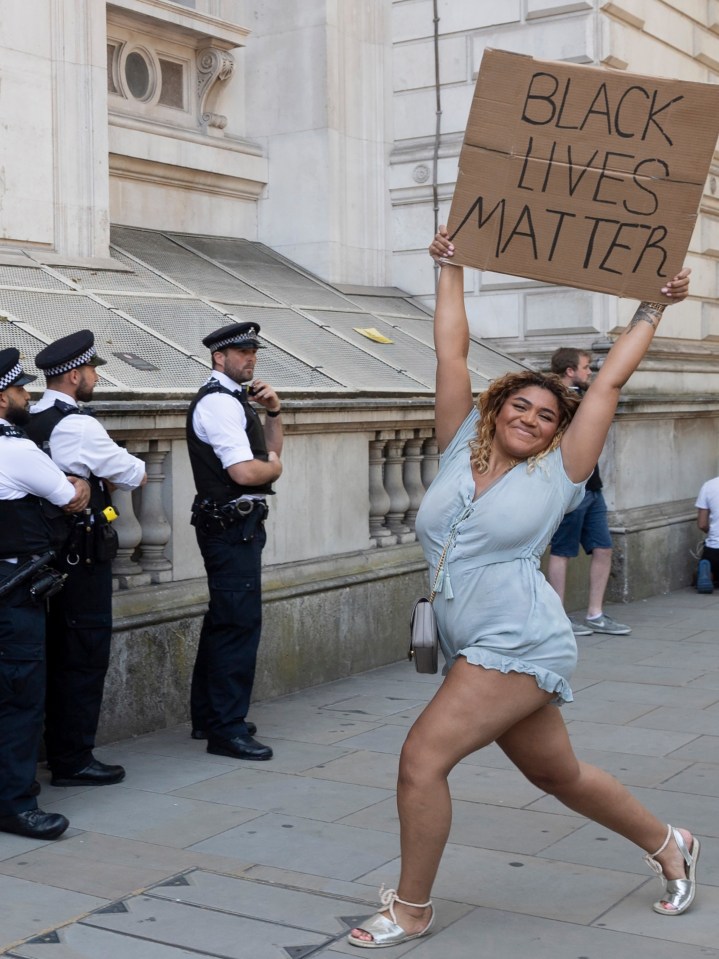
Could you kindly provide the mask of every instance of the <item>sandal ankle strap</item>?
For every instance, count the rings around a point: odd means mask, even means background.
[[[663,878],[663,870],[661,864],[656,861],[656,857],[662,853],[667,847],[672,837],[673,831],[673,827],[668,824],[666,838],[658,850],[652,854],[646,853],[643,858],[650,868],[660,879]]]
[[[393,922],[397,924],[396,916],[394,910],[394,904],[398,903],[415,908],[426,908],[432,906],[432,900],[422,904],[413,903],[402,899],[398,896],[395,889],[387,889],[382,885],[379,892],[380,901],[384,907],[388,908],[390,916]]]
[[[663,870],[661,865],[656,861],[656,857],[662,853],[667,848],[672,837],[683,857],[686,866],[689,867],[692,862],[692,857],[684,839],[680,831],[669,824],[667,830],[667,835],[663,844],[654,854],[645,854],[644,860],[660,879],[663,878]]]

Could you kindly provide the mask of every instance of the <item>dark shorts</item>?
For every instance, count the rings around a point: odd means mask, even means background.
[[[601,491],[592,492],[588,491],[579,506],[573,511],[565,515],[551,541],[550,551],[552,555],[571,558],[578,556],[580,543],[587,555],[595,549],[612,549],[612,542],[608,525],[606,504]]]
[[[703,548],[702,556],[701,558],[709,561],[711,565],[713,580],[714,578],[715,583],[719,583],[719,548],[709,547],[705,545]]]

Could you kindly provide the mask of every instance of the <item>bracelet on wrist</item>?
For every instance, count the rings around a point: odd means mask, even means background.
[[[640,305],[651,311],[660,315],[662,315],[668,304],[667,303],[657,302],[643,301]]]
[[[266,415],[272,418],[278,417],[281,413],[282,412],[281,407],[280,408],[274,411],[272,411],[268,409],[266,411]]]

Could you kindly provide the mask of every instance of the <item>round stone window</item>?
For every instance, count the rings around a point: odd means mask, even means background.
[[[151,92],[151,68],[147,59],[139,51],[133,51],[127,57],[125,63],[125,78],[129,92],[135,98],[140,100],[147,99]]]

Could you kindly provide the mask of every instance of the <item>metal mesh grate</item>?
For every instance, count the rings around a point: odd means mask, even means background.
[[[204,337],[215,330],[233,322],[233,318],[218,311],[199,300],[123,297],[117,308],[134,317],[155,331],[193,354],[210,361],[210,353],[202,343]],[[262,374],[275,386],[285,388],[330,388],[335,390],[341,387],[322,374],[314,371],[313,366],[270,345],[260,355]],[[255,307],[250,317],[236,315],[239,320],[253,319],[263,327],[264,316],[275,311],[269,308]],[[227,305],[224,309],[237,311],[236,307]]]
[[[141,390],[160,390],[177,389],[185,391],[196,389],[206,378],[207,368],[190,357],[186,357],[151,334],[139,329],[99,304],[80,295],[62,295],[50,293],[26,293],[10,291],[3,298],[13,316],[35,329],[46,342],[85,328],[93,329],[98,353],[108,363],[99,370],[101,375],[107,374],[123,387]],[[119,352],[133,353],[159,369],[150,371],[138,370],[112,355]]]
[[[19,287],[46,290],[65,290],[69,288],[59,279],[51,275],[40,268],[0,266],[0,286],[15,288]],[[0,298],[0,307],[3,302]]]
[[[509,371],[518,371],[526,369],[521,363],[492,349],[473,339],[470,341],[468,362],[471,369],[480,374],[481,378],[478,382],[479,386],[486,385],[487,381],[491,380]],[[433,345],[433,329],[432,322],[428,317],[423,320],[403,319],[399,321],[392,317],[389,322],[396,323],[411,336],[428,345]]]
[[[131,315],[150,328],[195,355],[205,356],[207,352],[201,341],[204,336],[233,321],[217,310],[197,299],[179,299],[124,296],[113,300],[113,306],[124,313]]]
[[[111,234],[113,243],[120,247],[200,296],[252,304],[273,302],[272,297],[267,296],[245,283],[175,243],[163,234],[124,227],[114,227]]]
[[[435,369],[431,318],[417,305],[390,289],[342,294],[262,245],[248,240],[162,233],[128,227],[113,227],[114,257],[133,272],[62,267],[57,272],[80,288],[75,291],[43,269],[12,266],[0,267],[0,342],[23,349],[30,372],[35,371],[32,358],[45,343],[82,328],[93,329],[100,353],[109,363],[99,371],[124,390],[193,392],[208,374],[210,357],[201,341],[205,335],[235,320],[258,322],[269,347],[260,353],[258,375],[284,390],[425,393],[434,389]],[[470,348],[473,387],[481,388],[489,379],[522,365],[472,340]],[[356,327],[376,327],[395,342],[382,346],[354,332]],[[112,354],[133,354],[157,370],[143,370]],[[30,328],[29,334],[10,323],[2,323],[3,310]],[[83,294],[96,293],[111,309]],[[137,263],[125,254],[125,250],[143,262]],[[143,331],[128,316],[148,328]]]
[[[100,293],[154,293],[172,296],[182,295],[183,291],[176,286],[119,252],[114,252],[112,257],[133,271],[131,274],[109,270],[92,270],[62,267],[56,270],[80,289]]]
[[[344,313],[315,311],[312,315],[323,325],[335,330],[352,343],[365,350],[382,362],[398,370],[407,372],[428,389],[434,389],[436,362],[434,351],[376,317],[370,317],[361,313]],[[383,344],[372,341],[354,329],[368,327],[377,329],[381,334],[391,339],[393,343]]]
[[[0,321],[0,349],[15,347],[20,351],[20,361],[26,371],[31,375],[36,375],[37,371],[34,366],[34,358],[41,349],[47,344],[30,333],[20,329],[10,321]],[[40,383],[44,382],[41,377]]]
[[[264,333],[288,352],[322,371],[348,388],[356,390],[390,390],[424,392],[422,383],[390,368],[385,363],[326,330],[302,315],[289,309],[268,309],[255,312]],[[366,315],[359,315],[364,320]]]
[[[427,313],[403,297],[378,296],[347,294],[348,298],[354,305],[367,312],[393,316],[432,319]]]
[[[225,238],[176,235],[181,242],[239,274],[243,279],[290,306],[349,308],[350,304],[339,294],[326,288],[320,281],[304,275],[301,271],[284,261],[265,246],[247,241]],[[224,302],[229,302],[230,298],[224,298]]]

